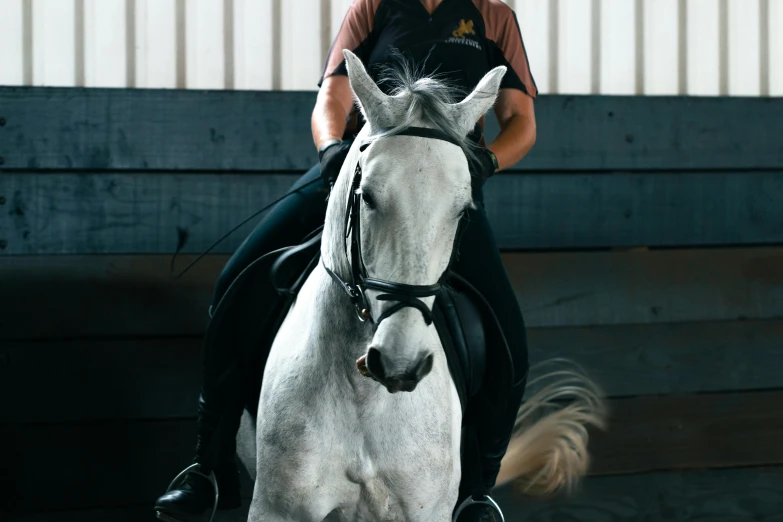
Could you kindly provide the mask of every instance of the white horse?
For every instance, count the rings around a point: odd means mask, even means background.
[[[356,192],[354,210],[358,215],[360,257],[369,277],[424,288],[437,283],[449,263],[459,219],[472,202],[468,162],[461,146],[447,140],[407,135],[372,137],[379,129],[402,126],[441,127],[442,134],[464,140],[481,116],[493,105],[506,67],[493,68],[460,104],[446,103],[447,88],[428,77],[392,96],[383,93],[367,73],[358,57],[344,50],[352,90],[367,122],[351,149],[329,199],[322,241],[321,261],[307,279],[275,338],[265,369],[254,436],[249,445],[240,434],[239,456],[256,482],[249,517],[251,522],[390,521],[449,522],[457,500],[460,477],[461,406],[436,329],[422,319],[427,313],[418,306],[407,306],[384,318],[395,302],[375,299],[384,292],[368,284],[359,300],[369,321],[362,321],[338,280],[352,282],[351,244],[345,240],[347,204]],[[524,476],[529,489],[551,491],[572,482],[587,470],[586,423],[601,423],[600,402],[588,384],[571,390],[578,400],[549,414],[539,415],[542,404],[560,395],[568,386],[558,382],[526,402],[501,471],[499,484]],[[448,120],[434,122],[425,116],[427,103]],[[430,309],[436,297],[420,291],[418,303]],[[353,186],[357,164],[361,167],[360,186]]]

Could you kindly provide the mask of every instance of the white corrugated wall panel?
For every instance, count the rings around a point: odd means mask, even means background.
[[[0,39],[0,84],[9,85],[24,85],[24,27],[23,0],[0,0]]]
[[[275,51],[273,35],[274,31],[272,2],[267,0],[263,1],[253,0],[234,0],[234,42],[235,64],[235,87],[239,89],[268,90],[273,89],[274,59],[273,55]]]
[[[280,61],[280,88],[287,90],[316,90],[323,65],[322,59],[323,53],[321,37],[321,2],[317,0],[282,0],[281,17],[281,25],[282,35]]]
[[[128,85],[127,64],[128,53],[126,48],[128,21],[126,17],[126,0],[84,0],[84,61],[85,87],[123,87]]]
[[[592,25],[592,2],[588,0],[554,0],[559,2],[558,17],[558,50],[556,58],[557,62],[557,91],[562,93],[575,94],[588,94],[592,92],[592,46],[593,42]]]
[[[636,2],[632,0],[600,0],[600,21],[599,92],[611,95],[626,95],[635,94],[637,82],[636,65]]]
[[[81,39],[84,35],[77,35],[75,24],[77,19],[77,0],[34,0],[32,6],[32,84],[38,86],[68,86],[81,85],[83,78],[77,77],[77,69],[83,72],[83,57],[76,52],[77,36]]]
[[[687,94],[694,95],[718,95],[720,90],[720,36],[719,32],[720,24],[720,0],[680,0],[687,2],[687,60],[686,64],[687,84]]]
[[[185,40],[186,50],[186,84],[188,88],[203,89],[221,89],[225,87],[224,9],[224,4],[222,0],[185,0],[186,36]]]
[[[761,77],[760,66],[760,0],[728,0],[728,36],[728,65],[728,94],[732,95],[753,96],[759,96],[761,87],[760,82]]]
[[[550,5],[549,1],[533,0],[516,0],[515,9],[532,73],[539,91],[545,93],[551,90],[551,68],[552,62],[551,57],[551,36]]]
[[[679,93],[679,61],[680,57],[679,36],[679,26],[680,22],[678,2],[685,0],[643,0],[643,78],[643,93],[650,95],[675,95]]]
[[[184,77],[178,82],[178,60],[177,9],[176,0],[135,0],[135,64],[136,86],[150,88],[173,88],[184,85]]]
[[[769,94],[773,96],[783,96],[783,0],[769,0],[769,13],[768,24],[769,46],[768,58],[769,84]]]
[[[22,85],[173,88],[315,90],[329,48],[353,0],[0,0],[0,85]],[[783,0],[506,0],[516,11],[533,74],[541,93],[604,94],[783,96]]]

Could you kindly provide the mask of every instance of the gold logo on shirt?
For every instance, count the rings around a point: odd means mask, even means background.
[[[473,25],[474,25],[472,20],[467,21],[467,22],[463,19],[461,19],[457,28],[452,33],[453,37],[460,38],[464,38],[468,34],[475,35],[475,30],[474,32]]]

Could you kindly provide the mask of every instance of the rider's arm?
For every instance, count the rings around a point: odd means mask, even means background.
[[[532,98],[521,91],[513,88],[500,90],[495,107],[495,111],[501,130],[493,142],[487,146],[497,157],[499,166],[498,171],[512,166],[524,157],[534,145],[536,140],[536,125],[533,102]]]
[[[311,119],[311,126],[314,142],[317,149],[325,142],[336,139],[342,139],[346,126],[346,120],[353,105],[353,96],[347,76],[339,75],[333,75],[324,80],[319,91]]]
[[[522,37],[514,11],[506,5],[499,5],[484,12],[488,40],[492,51],[494,66],[504,65],[508,68],[501,83],[498,98],[494,108],[501,130],[497,137],[488,147],[497,157],[500,170],[512,166],[524,157],[533,146],[536,139],[536,125],[533,101],[538,92],[529,65]]]
[[[346,122],[353,105],[353,95],[349,85],[346,66],[342,51],[346,49],[350,50],[366,64],[374,42],[375,17],[380,0],[354,0],[344,19],[328,54],[321,79],[318,83],[320,88],[311,119],[313,139],[317,149],[326,141],[343,138],[346,127]]]

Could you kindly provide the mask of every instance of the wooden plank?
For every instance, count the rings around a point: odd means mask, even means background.
[[[201,383],[202,355],[202,340],[198,338],[171,338],[149,339],[140,338],[127,340],[64,340],[45,342],[4,343],[0,351],[0,395],[17,399],[5,403],[0,412],[0,423],[90,421],[128,419],[157,419],[190,417],[195,415]]]
[[[608,403],[611,413],[608,432],[594,432],[590,447],[594,457],[591,474],[631,473],[670,469],[694,469],[776,464],[783,464],[783,392],[783,390],[691,395],[674,395],[612,399]]]
[[[761,468],[667,472],[638,475],[586,478],[576,494],[535,502],[521,496],[511,487],[498,488],[493,494],[503,510],[507,521],[550,522],[554,520],[570,520],[584,522],[633,522],[659,520],[682,522],[697,520],[707,522],[776,521],[783,501],[783,468]],[[14,516],[13,522],[132,522],[153,520],[149,505],[105,510],[69,511],[19,514]],[[215,522],[245,522],[249,506],[246,502],[243,507],[235,511],[218,511]]]
[[[60,424],[48,423],[0,425],[0,444],[17,450],[0,471],[0,483],[6,482],[9,505],[0,507],[12,510],[32,505],[41,510],[116,506],[152,501],[167,486],[168,482],[190,459],[195,439],[195,421],[188,419],[150,421],[122,421]],[[783,439],[783,391],[735,394],[647,397],[611,400],[609,405],[615,415],[607,435],[594,435],[591,444],[595,458],[592,474],[611,474],[645,470],[721,468],[783,463],[783,447],[778,442]],[[40,472],[50,467],[56,461],[59,469],[76,470],[65,482],[60,474]]]
[[[153,522],[157,520],[152,509],[152,504],[148,503],[140,506],[130,506],[118,508],[79,510],[54,511],[16,514],[8,522],[104,522],[108,521],[115,522]],[[243,506],[235,510],[222,510],[216,512],[213,522],[248,522],[249,501],[245,501]]]
[[[504,262],[529,326],[580,326],[637,323],[659,323],[773,318],[783,316],[783,250],[776,248],[711,249],[611,252],[506,254]]]
[[[696,520],[703,522],[741,522],[759,521],[776,522],[780,520],[780,507],[783,503],[783,468],[766,468],[733,469],[702,471],[688,471],[605,477],[588,477],[573,496],[535,502],[522,498],[509,487],[498,490],[496,497],[508,521],[542,522],[563,521],[598,522],[634,522],[647,521],[688,522]]]
[[[575,361],[597,382],[607,396],[657,395],[770,389],[783,387],[783,378],[779,370],[783,365],[783,320],[729,322],[632,325],[563,328],[529,328],[528,333],[529,359],[532,366],[531,381],[547,368],[534,366],[553,357],[563,357]]]
[[[150,505],[167,487],[171,479],[191,462],[196,440],[196,425],[193,419],[160,421],[133,421],[57,424],[0,425],[0,440],[5,448],[16,448],[10,455],[10,461],[0,468],[0,484],[6,483],[4,496],[0,497],[0,510],[7,512],[30,510],[75,509],[89,507],[127,506],[142,503]],[[62,473],[43,472],[54,468],[67,471],[68,479],[64,481]]]
[[[88,339],[41,341],[5,342],[0,350],[0,396],[17,397],[0,410],[0,423],[88,421],[116,419],[189,417],[193,415],[201,382],[202,340],[198,337],[186,338]],[[779,368],[783,368],[783,321],[738,322],[640,325],[576,328],[531,328],[528,332],[532,381],[549,367],[536,364],[557,357],[568,358],[581,365],[609,397],[771,389],[783,386]],[[529,397],[535,390],[535,384],[527,392]]]
[[[486,187],[486,209],[501,250],[525,250],[690,245],[783,244],[783,171],[749,172],[610,174],[506,174],[490,180]],[[181,230],[188,234],[183,253],[199,253],[248,216],[285,193],[295,180],[297,175],[129,173],[55,174],[5,173],[0,184],[1,208],[0,217],[0,254],[62,254],[173,253]],[[219,245],[215,253],[232,253],[250,230],[249,225]]]
[[[783,248],[754,248],[730,250],[687,250],[677,251],[505,254],[504,261],[529,328],[597,325],[652,324],[782,318],[783,314]],[[194,336],[203,334],[216,278],[226,262],[226,256],[207,256],[180,280],[171,280],[168,256],[0,256],[0,339],[36,339],[80,337]],[[184,256],[177,261],[183,268],[192,258]]]
[[[6,169],[135,169],[204,171],[254,171],[307,169],[317,161],[309,126],[315,92],[227,92],[114,89],[56,89],[1,87],[0,110],[9,123],[0,134],[0,157],[4,157]],[[711,98],[611,96],[542,96],[536,101],[537,143],[532,152],[516,166],[524,170],[729,169],[783,168],[783,144],[777,137],[783,134],[783,100],[768,98]],[[487,137],[495,137],[498,127],[491,113],[487,123]]]
[[[226,256],[211,256],[204,259],[179,280],[173,280],[169,273],[168,258],[161,256],[137,256],[119,257],[86,256],[49,259],[44,257],[24,258],[3,258],[0,310],[0,339],[34,338],[169,336],[192,336],[204,333],[208,318],[208,310],[216,276],[225,264]],[[185,256],[180,261],[185,265],[193,258]]]

